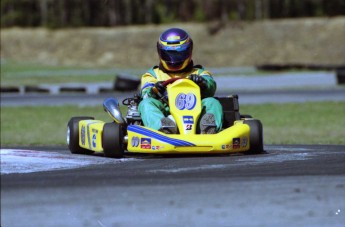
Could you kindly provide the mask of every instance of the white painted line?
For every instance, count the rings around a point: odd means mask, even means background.
[[[182,172],[199,171],[203,170],[218,169],[222,169],[226,167],[228,165],[222,164],[217,164],[213,165],[204,165],[195,167],[177,168],[171,169],[167,169],[151,170],[147,172],[158,173],[177,173]]]
[[[0,149],[1,161],[1,174],[20,173],[27,173],[36,172],[57,170],[78,168],[96,164],[114,164],[129,161],[138,160],[133,158],[115,159],[85,155],[75,155],[67,153],[65,154],[54,152],[31,150],[5,149]]]
[[[254,165],[266,163],[278,163],[288,161],[302,161],[307,160],[315,156],[315,154],[307,153],[294,153],[290,154],[285,153],[281,154],[278,154],[269,156],[255,157],[249,157],[245,159],[241,159],[237,161],[242,162],[243,162],[247,165]]]
[[[268,155],[254,156],[256,157],[245,156],[240,159],[234,160],[234,162],[229,164],[207,165],[203,165],[191,167],[179,168],[171,168],[151,170],[147,172],[156,173],[179,173],[192,172],[208,170],[217,169],[225,169],[229,167],[239,166],[256,165],[272,163],[279,163],[287,161],[302,161],[310,159],[316,155],[309,153],[304,152],[300,153],[296,153],[288,154],[284,153],[280,154]]]

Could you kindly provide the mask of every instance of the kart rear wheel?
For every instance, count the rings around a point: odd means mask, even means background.
[[[82,120],[91,120],[95,119],[92,117],[83,116],[79,117],[72,117],[68,123],[67,128],[67,143],[70,151],[74,154],[91,154],[94,152],[80,147],[79,144],[79,122]]]
[[[122,125],[115,122],[111,122],[113,123],[108,123],[104,124],[102,138],[102,144],[105,157],[121,158],[123,157],[124,151],[124,147],[123,140],[124,138],[123,127]]]
[[[242,114],[241,113],[240,118],[254,118],[250,115],[246,114]]]
[[[247,119],[249,120],[244,120],[244,122],[243,123],[248,125],[250,128],[250,139],[249,137],[250,143],[250,147],[249,151],[245,152],[248,154],[259,154],[264,152],[263,145],[263,129],[262,124],[260,120],[252,119]]]

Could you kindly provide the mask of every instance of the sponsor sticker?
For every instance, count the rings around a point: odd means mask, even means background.
[[[193,116],[183,116],[183,122],[185,126],[185,129],[188,130],[192,130],[192,125],[194,124],[194,120]]]
[[[156,146],[152,146],[152,148],[150,149],[155,150],[159,150],[165,147],[163,146],[158,146],[160,145]]]
[[[151,139],[149,138],[141,138],[140,142],[142,150],[143,149],[151,149]]]
[[[188,125],[190,124],[186,125],[185,129],[186,127],[186,130],[192,130],[192,125]]]
[[[97,144],[96,143],[97,135],[95,134],[93,134],[92,139],[92,146],[95,148]]]
[[[85,145],[85,128],[84,124],[81,128],[81,141],[82,145]]]
[[[242,140],[241,145],[242,147],[246,147],[248,142],[248,138],[247,137],[243,137]]]
[[[240,138],[233,138],[233,142],[232,140],[233,144],[233,149],[236,149],[240,148]]]
[[[194,120],[193,116],[183,116],[183,120],[184,124],[194,124]]]
[[[222,145],[222,149],[230,149],[231,145],[227,144],[226,145]]]
[[[132,147],[138,147],[139,145],[139,138],[135,136],[133,137],[132,138],[131,143]]]

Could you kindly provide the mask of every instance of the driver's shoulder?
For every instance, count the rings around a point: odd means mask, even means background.
[[[191,74],[202,75],[212,76],[210,72],[207,69],[206,71],[202,65],[194,65],[193,69],[191,73]]]
[[[159,74],[159,66],[156,65],[154,66],[148,70],[145,74],[149,75],[155,78],[156,80]]]

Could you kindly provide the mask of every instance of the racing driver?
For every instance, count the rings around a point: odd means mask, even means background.
[[[142,100],[139,105],[139,109],[144,125],[153,129],[172,134],[178,133],[176,124],[169,112],[169,107],[158,99],[157,94],[153,92],[154,88],[162,94],[166,94],[166,87],[162,85],[162,82],[171,78],[187,78],[193,81],[200,87],[202,102],[202,111],[197,132],[203,134],[213,134],[218,132],[222,127],[222,122],[223,114],[222,107],[219,101],[213,97],[216,90],[216,83],[209,72],[199,65],[194,65],[192,58],[193,42],[189,34],[185,31],[179,28],[170,28],[162,33],[157,43],[157,50],[159,57],[159,66],[155,66],[143,75],[141,79],[141,94]]]

